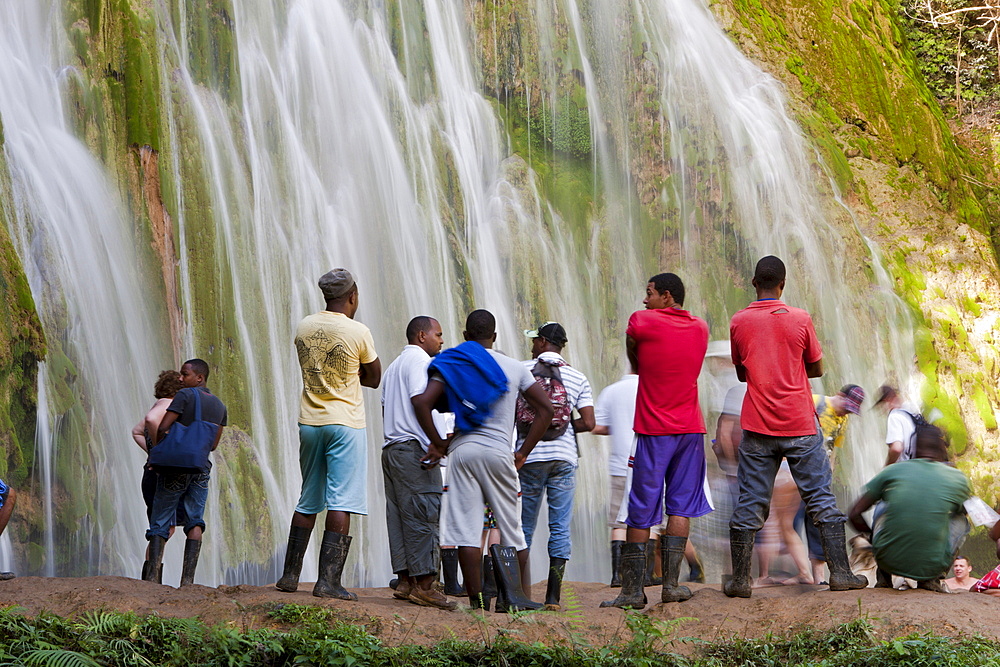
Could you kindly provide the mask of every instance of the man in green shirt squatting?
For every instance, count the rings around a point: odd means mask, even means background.
[[[865,535],[872,534],[873,553],[878,566],[876,587],[892,587],[891,576],[896,575],[916,580],[919,588],[939,592],[947,592],[942,581],[969,529],[962,505],[971,495],[969,482],[963,473],[947,464],[948,454],[943,432],[935,426],[920,426],[916,431],[915,458],[886,467],[867,484],[861,497],[849,512],[849,519],[856,530]],[[862,514],[881,499],[887,507],[872,531]]]

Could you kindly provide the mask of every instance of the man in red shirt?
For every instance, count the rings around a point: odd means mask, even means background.
[[[767,255],[757,263],[752,283],[757,291],[757,300],[733,316],[730,325],[732,356],[739,380],[748,383],[741,415],[743,436],[739,449],[738,479],[740,494],[730,525],[733,578],[723,586],[726,596],[750,598],[751,594],[751,560],[755,533],[763,526],[768,510],[775,476],[783,458],[787,460],[809,516],[818,527],[831,572],[830,590],[847,590],[867,587],[867,579],[853,574],[847,560],[844,525],[846,517],[837,507],[831,488],[831,469],[813,407],[809,378],[822,376],[822,351],[810,316],[806,311],[786,305],[780,299],[785,283],[785,266],[779,258]]]
[[[603,602],[601,606],[642,608],[647,602],[643,589],[647,544],[651,527],[662,523],[665,503],[668,520],[666,534],[660,538],[664,573],[661,600],[665,602],[684,601],[692,596],[688,588],[677,584],[688,535],[690,518],[702,516],[712,511],[704,490],[706,463],[703,440],[706,431],[699,403],[697,381],[708,345],[708,327],[705,321],[683,310],[684,285],[677,275],[665,273],[652,277],[646,287],[645,311],[634,312],[628,323],[626,343],[628,357],[639,377],[634,426],[636,443],[632,466],[632,484],[629,496],[626,541],[622,548],[620,571],[622,589],[616,600]]]

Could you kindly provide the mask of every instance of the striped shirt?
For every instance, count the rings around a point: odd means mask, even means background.
[[[562,460],[577,465],[578,453],[574,429],[571,421],[564,433],[559,438],[549,441],[539,441],[526,459],[526,463]],[[569,405],[576,410],[594,405],[591,387],[586,377],[579,371],[568,365],[561,365],[559,369],[562,381],[566,389]],[[544,352],[538,357],[566,362],[557,352]],[[534,368],[537,359],[532,359],[521,362],[530,370]],[[518,439],[519,448],[524,439]]]

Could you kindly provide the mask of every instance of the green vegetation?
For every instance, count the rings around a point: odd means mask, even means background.
[[[236,628],[230,625],[209,627],[195,619],[175,619],[111,612],[93,612],[74,620],[45,614],[30,619],[14,608],[0,611],[0,659],[4,664],[72,667],[178,665],[203,664],[235,667],[293,665],[394,666],[398,665],[557,666],[622,666],[671,665],[695,667],[804,665],[843,666],[1000,665],[1000,642],[978,638],[957,639],[919,633],[886,640],[877,639],[870,621],[860,618],[827,631],[806,630],[786,637],[768,635],[761,639],[727,639],[711,643],[673,637],[683,619],[662,622],[635,612],[626,617],[630,637],[616,644],[596,646],[574,641],[572,646],[522,642],[502,633],[490,641],[444,640],[431,647],[402,642],[392,646],[379,640],[380,623],[352,624],[337,620],[334,610],[285,604],[270,611],[270,623],[287,629]],[[678,642],[695,643],[693,655],[681,655],[670,650]]]

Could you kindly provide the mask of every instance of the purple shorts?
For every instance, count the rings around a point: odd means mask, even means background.
[[[632,463],[632,484],[629,497],[627,525],[636,528],[643,529],[662,524],[665,505],[666,515],[692,518],[702,516],[712,511],[704,490],[706,463],[703,434],[688,434],[656,436],[637,434],[636,451]]]

